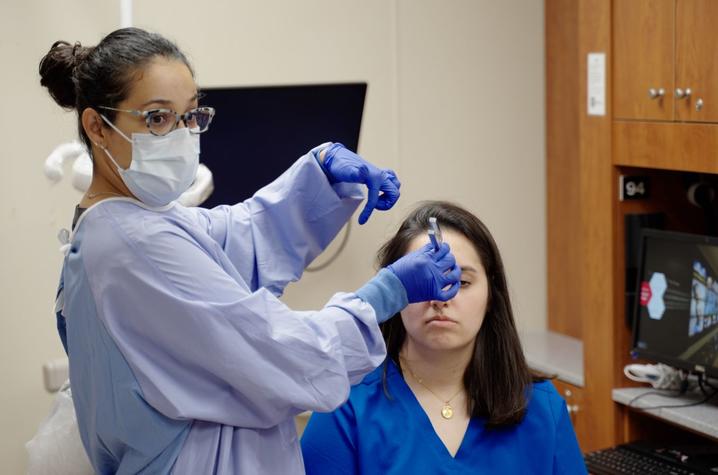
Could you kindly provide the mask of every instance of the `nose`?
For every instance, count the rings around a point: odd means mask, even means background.
[[[440,300],[431,300],[430,303],[433,308],[437,310],[448,306],[448,301],[445,302]]]

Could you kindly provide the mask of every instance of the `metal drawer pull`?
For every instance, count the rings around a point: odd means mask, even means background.
[[[649,91],[649,97],[652,99],[658,99],[664,96],[665,94],[665,89],[663,88],[656,89],[654,88],[650,88]]]
[[[684,90],[680,88],[676,88],[675,93],[676,98],[681,99],[690,97],[691,93],[692,92],[690,88],[687,88]]]

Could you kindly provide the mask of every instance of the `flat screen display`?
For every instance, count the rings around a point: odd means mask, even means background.
[[[210,208],[220,204],[234,204],[252,196],[260,188],[270,183],[313,147],[327,141],[343,143],[348,149],[357,150],[367,87],[366,83],[214,88],[202,88],[204,95],[199,104],[215,107],[216,114],[210,127],[201,137],[200,161],[212,171],[215,190],[201,206]]]
[[[637,304],[635,309],[633,338],[634,348],[638,355],[684,369],[706,373],[712,376],[718,376],[718,239],[713,237],[654,230],[643,230]]]

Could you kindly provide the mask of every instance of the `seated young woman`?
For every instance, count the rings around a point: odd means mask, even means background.
[[[457,296],[448,302],[430,301],[411,304],[399,315],[383,324],[382,331],[387,347],[387,360],[351,390],[348,401],[333,413],[313,413],[301,440],[307,474],[407,474],[411,473],[444,474],[585,474],[586,470],[565,403],[551,383],[530,372],[524,357],[514,321],[504,269],[498,249],[488,229],[476,216],[461,207],[445,202],[425,202],[408,216],[396,234],[379,251],[378,260],[381,267],[426,244],[430,217],[435,217],[462,271],[461,288]]]

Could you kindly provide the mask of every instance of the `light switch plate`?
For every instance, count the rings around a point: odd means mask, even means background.
[[[596,53],[588,53],[587,62],[587,88],[588,110],[588,115],[603,116],[606,114],[606,57],[605,53],[594,52]]]

